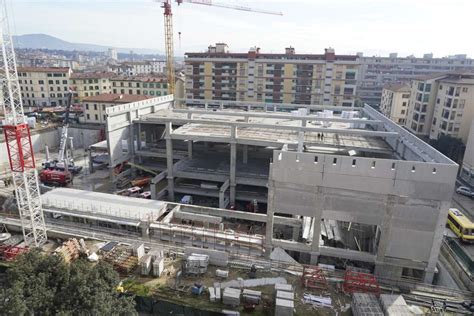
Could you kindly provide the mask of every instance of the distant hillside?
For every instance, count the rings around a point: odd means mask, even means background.
[[[73,43],[45,34],[24,34],[26,35],[13,36],[15,47],[20,48],[42,49],[61,50],[71,51],[75,50],[80,51],[89,51],[102,52],[107,50],[110,46],[92,44],[82,43]],[[129,48],[116,48],[117,52],[124,53],[129,53],[132,49],[135,53],[142,54],[161,54],[161,53],[151,49]]]

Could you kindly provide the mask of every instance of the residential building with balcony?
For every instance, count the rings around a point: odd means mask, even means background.
[[[388,57],[365,57],[361,54],[358,54],[360,64],[357,81],[357,96],[363,102],[374,106],[378,106],[381,100],[383,87],[389,84],[409,84],[411,80],[424,76],[433,74],[456,71],[474,71],[474,60],[465,57],[467,55],[457,55],[449,57],[439,58],[433,58],[433,54],[425,54],[421,59],[413,56],[403,57],[399,57],[395,52]]]
[[[24,106],[29,107],[61,106],[66,104],[67,97],[67,93],[69,90],[69,81],[72,71],[69,67],[19,67],[17,70],[21,94]]]
[[[344,106],[354,106],[356,98],[356,79],[358,75],[359,63],[356,55],[336,55],[333,49],[327,48],[324,54],[296,54],[294,47],[287,48],[283,54],[262,53],[259,48],[253,48],[245,53],[229,53],[226,44],[219,43],[215,46],[210,46],[207,52],[201,53],[185,53],[185,72],[186,76],[185,91],[186,98],[193,99],[249,101],[257,102],[280,103],[317,104]]]
[[[421,78],[412,81],[408,114],[406,123],[406,127],[415,134],[435,139],[445,135],[461,139],[466,145],[468,137],[471,123],[474,118],[474,73],[448,73],[428,76]]]
[[[406,120],[411,89],[409,85],[399,84],[392,84],[384,87],[382,93],[382,97],[380,103],[380,110],[384,115],[388,117],[393,121],[401,125],[405,124]]]
[[[166,77],[162,75],[144,75],[140,76],[116,76],[111,79],[112,93],[117,94],[126,94],[141,95],[145,95],[153,97],[167,95],[168,93],[168,82]]]

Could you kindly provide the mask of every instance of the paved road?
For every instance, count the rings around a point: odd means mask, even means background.
[[[463,195],[461,195],[455,192],[453,196],[453,201],[452,206],[458,208],[467,216],[472,220],[470,221],[474,221],[474,199],[468,197]]]

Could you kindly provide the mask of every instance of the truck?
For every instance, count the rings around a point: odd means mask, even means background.
[[[40,181],[44,184],[54,186],[66,186],[71,183],[72,183],[72,174],[68,171],[63,170],[63,171],[51,169],[45,169],[41,171],[40,176]]]

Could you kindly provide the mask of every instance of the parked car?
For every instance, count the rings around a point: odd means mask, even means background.
[[[461,186],[456,189],[456,193],[467,196],[473,198],[474,198],[474,192],[469,188],[465,186]]]

